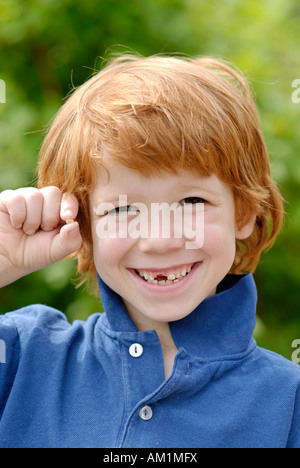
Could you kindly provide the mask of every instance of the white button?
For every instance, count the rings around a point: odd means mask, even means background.
[[[138,343],[135,343],[131,345],[129,349],[129,352],[131,356],[136,358],[142,355],[143,353],[143,347],[142,345]]]
[[[153,412],[151,408],[147,405],[141,409],[139,413],[139,417],[143,420],[146,421],[151,419],[153,415]]]

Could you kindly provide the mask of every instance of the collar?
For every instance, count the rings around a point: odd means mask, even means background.
[[[205,358],[209,358],[232,355],[244,352],[248,349],[251,342],[256,320],[257,293],[253,275],[248,273],[247,275],[227,275],[217,288],[217,294],[202,301],[193,312],[183,319],[169,323],[171,334],[178,349],[183,348],[190,354]],[[101,299],[109,326],[114,332],[137,332],[137,328],[127,313],[121,297],[105,284],[103,280],[98,275],[98,282]]]

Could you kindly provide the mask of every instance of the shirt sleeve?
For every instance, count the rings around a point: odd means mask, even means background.
[[[300,387],[299,385],[295,401],[294,414],[288,441],[287,448],[300,448]]]
[[[15,376],[17,372],[20,355],[20,343],[19,334],[15,322],[9,316],[1,315],[0,318],[0,420],[4,410],[12,388]]]
[[[0,316],[0,419],[1,419],[13,387],[14,383],[24,351],[35,327],[38,326],[42,328],[46,328],[53,323],[57,326],[57,321],[62,322],[65,327],[67,323],[62,313],[46,306],[35,304],[20,309]]]

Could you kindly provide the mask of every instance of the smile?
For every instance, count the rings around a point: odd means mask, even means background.
[[[188,275],[196,264],[197,263],[192,263],[194,264],[189,264],[165,269],[157,270],[141,270],[135,269],[136,274],[146,282],[152,284],[164,285],[168,285],[180,282],[184,278]]]

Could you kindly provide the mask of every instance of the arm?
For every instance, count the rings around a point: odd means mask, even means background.
[[[30,273],[48,266],[66,257],[80,248],[82,240],[77,222],[66,224],[67,220],[76,218],[78,211],[78,203],[74,195],[66,199],[57,187],[47,187],[42,189],[28,188],[19,189],[14,191],[8,190],[0,194],[0,288],[5,286]]]
[[[300,386],[297,391],[295,401],[293,418],[290,432],[288,441],[286,449],[287,448],[300,448]]]

